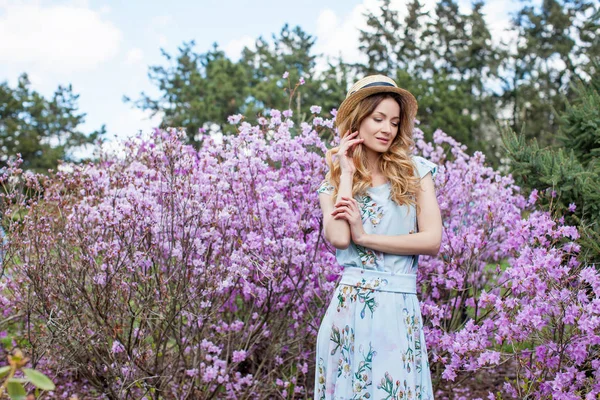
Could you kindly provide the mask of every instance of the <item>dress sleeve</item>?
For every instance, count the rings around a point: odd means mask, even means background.
[[[438,170],[438,165],[420,156],[413,156],[414,165],[415,163],[417,169],[418,175],[421,179],[429,173],[433,174],[432,175],[432,179],[437,174]]]
[[[325,179],[317,190],[318,195],[319,194],[323,193],[325,194],[332,195],[334,191],[334,187],[326,180]]]

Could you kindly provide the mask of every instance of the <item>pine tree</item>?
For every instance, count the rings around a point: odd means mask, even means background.
[[[244,68],[228,59],[215,43],[212,50],[199,54],[194,51],[195,42],[191,41],[179,48],[179,53],[175,59],[163,50],[162,54],[171,65],[167,66],[150,66],[149,77],[162,93],[157,100],[142,92],[140,99],[133,103],[142,110],[150,110],[153,116],[160,112],[163,116],[160,128],[177,127],[185,128],[189,141],[195,143],[197,130],[213,123],[219,125],[221,130],[228,130],[227,117],[240,111],[245,104],[248,93],[247,87],[249,79]],[[132,101],[124,97],[126,102]]]
[[[100,130],[87,134],[80,130],[80,125],[84,123],[86,114],[78,112],[78,95],[73,92],[72,86],[59,86],[52,97],[48,99],[31,89],[27,74],[22,74],[19,78],[16,88],[12,88],[5,82],[0,83],[0,168],[6,165],[8,158],[21,154],[23,161],[22,167],[37,172],[45,173],[50,169],[56,169],[59,160],[77,161],[75,151],[85,145],[94,143],[105,131],[104,125]]]
[[[564,111],[566,104],[565,99],[570,99],[574,94],[569,91],[570,83],[587,79],[593,74],[592,58],[600,56],[600,44],[598,40],[600,33],[600,5],[594,0],[543,0],[541,6],[525,5],[512,22],[519,35],[516,52],[506,59],[503,68],[511,72],[504,79],[504,87],[503,104],[512,110],[510,123],[513,130],[522,132],[529,139],[536,138],[542,146],[557,144],[557,135],[560,125],[555,113]]]
[[[231,61],[215,43],[212,50],[205,53],[198,53],[194,50],[195,42],[184,43],[176,58],[162,51],[170,66],[150,66],[149,77],[162,93],[157,99],[143,93],[134,103],[137,107],[163,115],[161,127],[184,127],[188,135],[189,142],[197,144],[196,131],[216,123],[220,131],[227,134],[235,132],[237,128],[227,123],[227,116],[240,113],[249,118],[265,115],[270,108],[284,110],[290,108],[295,112],[295,121],[299,122],[309,117],[309,107],[316,104],[321,105],[326,112],[338,106],[347,89],[348,75],[347,67],[340,60],[338,64],[331,64],[321,75],[316,72],[316,55],[313,51],[315,39],[299,27],[291,28],[286,24],[278,35],[273,35],[271,42],[259,37],[255,43],[255,49],[244,48],[239,62]],[[307,83],[297,91],[291,100],[287,81],[282,77],[285,71],[289,72],[289,82],[293,88],[301,76]]]
[[[564,112],[556,116],[560,124],[560,139],[565,148],[558,146],[542,148],[535,139],[528,142],[525,135],[516,135],[510,128],[504,132],[502,138],[511,162],[511,171],[517,183],[528,190],[536,189],[542,191],[541,202],[542,207],[553,212],[557,218],[564,217],[566,221],[579,227],[581,235],[580,243],[582,247],[581,255],[583,260],[590,263],[600,263],[600,189],[600,123],[600,80],[596,77],[591,82],[576,84],[574,90],[576,96],[567,106]],[[571,203],[576,205],[575,213],[569,210]]]

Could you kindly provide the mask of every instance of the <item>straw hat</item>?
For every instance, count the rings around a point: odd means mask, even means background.
[[[398,87],[394,80],[384,75],[371,75],[358,80],[348,92],[345,99],[339,107],[335,120],[340,122],[346,119],[361,100],[371,95],[378,93],[397,93],[404,99],[404,110],[411,120],[415,118],[418,107],[415,97],[408,91]]]

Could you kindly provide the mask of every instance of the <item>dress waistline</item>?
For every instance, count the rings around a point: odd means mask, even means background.
[[[416,274],[393,274],[386,272],[350,267],[345,267],[339,284],[347,285],[363,289],[367,289],[379,291],[400,293],[417,294],[416,285]]]

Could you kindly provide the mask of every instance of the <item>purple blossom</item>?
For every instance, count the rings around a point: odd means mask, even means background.
[[[314,105],[310,107],[310,112],[314,114],[319,114],[321,112],[322,108],[320,106]]]
[[[299,83],[300,85],[304,85],[305,83],[305,79],[302,77],[299,78]]]
[[[537,189],[533,189],[529,197],[529,204],[532,205],[536,203],[538,199],[538,191]]]
[[[568,207],[568,210],[571,212],[575,212],[576,208],[577,208],[575,203],[570,203]]]
[[[283,79],[287,79],[289,76],[289,72],[287,71],[285,71],[282,77]]]
[[[242,114],[238,114],[236,115],[232,115],[228,117],[228,122],[233,125],[237,124],[242,120],[243,116]]]
[[[125,350],[124,346],[117,340],[116,340],[112,342],[111,352],[114,354],[118,354],[124,352]]]
[[[247,356],[247,352],[243,350],[239,350],[241,351],[233,351],[232,360],[234,362],[240,362],[245,360]]]

